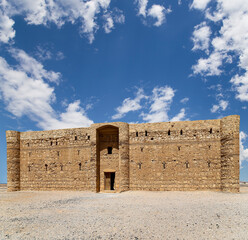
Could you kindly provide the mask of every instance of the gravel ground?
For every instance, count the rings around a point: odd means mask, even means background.
[[[5,186],[0,186],[0,239],[97,239],[195,239],[199,240],[210,239],[235,239],[239,240],[248,239],[248,185],[243,185],[239,194],[212,192],[141,192],[133,191],[121,193],[99,193],[63,191],[51,192],[45,192],[27,191],[7,193]]]

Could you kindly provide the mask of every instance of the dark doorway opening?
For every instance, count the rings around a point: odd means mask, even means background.
[[[115,172],[106,172],[104,173],[105,175],[105,190],[115,190]]]

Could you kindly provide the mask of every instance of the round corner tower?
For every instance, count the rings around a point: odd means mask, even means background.
[[[7,151],[7,190],[10,191],[19,191],[20,189],[20,132],[14,131],[6,131]]]

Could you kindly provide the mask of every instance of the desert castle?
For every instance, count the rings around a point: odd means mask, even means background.
[[[29,190],[81,190],[99,192],[118,192],[130,190],[162,191],[173,190],[207,190],[239,192],[239,116],[234,115],[214,120],[130,124],[121,122],[93,124],[87,128],[81,128],[45,131],[24,132],[6,131],[7,145],[7,175],[8,191]]]

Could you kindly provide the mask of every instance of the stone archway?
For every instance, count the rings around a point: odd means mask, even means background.
[[[119,191],[120,179],[119,153],[119,128],[111,125],[107,125],[101,127],[97,129],[96,137],[96,141],[97,163],[96,165],[97,167],[96,171],[97,175],[97,181],[96,186],[97,192],[104,191]]]

